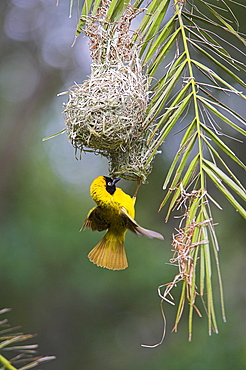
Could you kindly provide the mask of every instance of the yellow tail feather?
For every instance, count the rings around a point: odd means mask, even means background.
[[[102,240],[92,249],[88,255],[89,260],[98,266],[113,270],[121,270],[127,268],[128,264],[124,247],[124,234],[115,236],[112,232],[108,231],[104,236]]]

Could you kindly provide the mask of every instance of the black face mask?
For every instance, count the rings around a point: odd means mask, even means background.
[[[113,195],[116,189],[116,188],[115,184],[121,179],[119,178],[113,179],[109,177],[105,176],[104,177],[104,178],[106,182],[106,190],[107,190],[109,194]]]

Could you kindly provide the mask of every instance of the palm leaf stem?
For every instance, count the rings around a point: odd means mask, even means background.
[[[189,78],[191,82],[191,89],[193,98],[195,118],[197,127],[198,137],[197,139],[198,141],[199,158],[200,164],[200,176],[201,188],[205,190],[205,181],[204,174],[202,170],[203,150],[203,146],[201,134],[200,119],[199,109],[198,105],[197,96],[197,91],[196,82],[193,70],[193,65],[188,45],[187,38],[185,31],[185,28],[182,17],[182,9],[181,9],[178,1],[176,0],[175,3],[175,7],[178,15],[179,23],[181,31],[182,38],[184,50],[186,55],[188,68],[189,72]]]
[[[2,365],[3,365],[5,369],[12,370],[18,370],[13,366],[12,366],[10,362],[4,357],[1,355],[0,356],[0,363],[2,363]]]

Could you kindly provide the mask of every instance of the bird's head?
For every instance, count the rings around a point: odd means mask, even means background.
[[[103,194],[106,189],[107,193],[108,194],[113,195],[116,189],[116,184],[120,179],[121,178],[117,178],[113,179],[107,176],[99,176],[92,182],[91,187],[91,195],[94,199],[94,194],[97,195],[95,194],[99,195],[99,193]]]

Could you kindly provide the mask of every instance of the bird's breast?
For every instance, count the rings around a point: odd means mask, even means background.
[[[134,207],[134,203],[132,198],[127,194],[123,192],[120,188],[116,188],[116,190],[113,195],[109,193],[102,187],[98,187],[94,186],[91,190],[91,195],[93,199],[96,203],[103,211],[105,218],[113,220],[120,218],[122,206],[133,219],[135,214]]]

